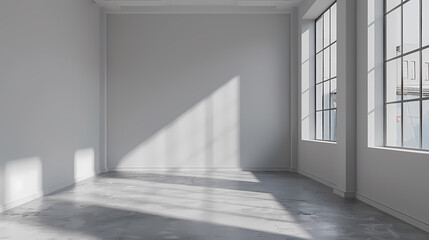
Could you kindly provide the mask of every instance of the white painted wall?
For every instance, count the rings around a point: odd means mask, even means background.
[[[315,19],[335,1],[327,0],[321,1],[307,0],[300,5],[298,13],[299,31],[298,40],[300,52],[299,59],[300,74],[298,81],[300,88],[300,119],[298,127],[300,131],[298,146],[298,172],[322,182],[332,187],[337,194],[347,197],[353,197],[356,190],[355,163],[356,154],[355,149],[356,144],[355,121],[355,82],[355,51],[355,1],[337,0],[337,47],[338,71],[337,122],[337,143],[329,143],[314,140],[315,110],[314,102],[315,68]]]
[[[0,139],[0,210],[12,207],[72,184],[76,181],[93,175],[99,168],[98,158],[99,150],[99,9],[90,0],[1,0],[0,5]]]
[[[314,99],[314,79],[314,56],[310,53],[314,52],[314,22],[313,18],[317,17],[314,4],[329,4],[329,0],[307,0],[300,5],[299,12],[299,44],[300,54],[299,63],[301,68],[299,82],[301,89],[300,105],[301,113],[300,130],[298,171],[336,189],[340,186],[351,180],[346,178],[355,178],[357,198],[429,232],[429,209],[427,205],[429,194],[427,169],[429,169],[429,154],[424,152],[388,149],[383,147],[383,120],[382,87],[383,77],[382,36],[383,32],[382,1],[376,0],[355,1],[343,0],[338,0],[339,6],[346,2],[356,2],[356,22],[346,23],[340,19],[345,17],[339,15],[338,23],[346,24],[338,28],[338,36],[345,33],[348,29],[356,26],[356,52],[346,52],[348,48],[340,46],[340,36],[338,40],[338,70],[350,66],[339,59],[343,57],[348,59],[356,69],[356,88],[352,85],[341,88],[339,79],[338,112],[356,107],[356,116],[350,113],[344,117],[338,116],[338,134],[348,128],[357,133],[350,134],[344,139],[339,138],[337,144],[318,142],[312,140],[312,129],[305,117],[311,116],[312,103]],[[356,148],[356,172],[347,173],[344,168],[345,158],[344,151],[348,148]],[[345,96],[340,93],[355,88],[354,92]],[[340,100],[343,96],[349,98],[349,103]],[[353,96],[356,96],[356,106],[353,105]],[[353,163],[348,165],[353,168]],[[356,58],[354,64],[352,58]],[[343,11],[338,9],[339,14]],[[348,33],[349,37],[354,34]],[[353,155],[353,150],[349,153]],[[350,137],[355,135],[354,139]]]
[[[108,94],[107,98],[108,112],[108,167],[113,170],[151,168],[231,168],[284,170],[290,166],[290,15],[202,15],[108,15]]]
[[[330,143],[314,141],[315,121],[314,111],[315,93],[314,89],[315,83],[315,53],[315,23],[314,19],[305,19],[304,17],[316,0],[307,0],[302,3],[298,10],[298,28],[299,34],[297,35],[298,41],[299,56],[298,61],[299,70],[298,85],[300,90],[299,103],[299,119],[298,126],[299,130],[298,151],[298,172],[313,178],[333,188],[337,186],[334,167],[336,158],[338,160],[338,145],[334,143]],[[319,8],[319,12],[311,17],[317,18],[322,12]],[[330,3],[326,3],[323,9],[329,7]]]
[[[358,1],[358,17],[357,40],[358,44],[357,67],[357,75],[359,80],[357,86],[357,165],[357,190],[358,198],[368,203],[388,212],[429,232],[429,209],[427,204],[429,200],[429,176],[428,172],[429,166],[429,154],[425,152],[396,150],[381,147],[380,138],[383,130],[379,126],[382,121],[382,100],[376,92],[382,83],[382,39],[383,24],[382,17],[382,2],[377,0]]]
[[[311,131],[292,132],[290,118],[298,121],[288,105],[298,99],[293,89],[301,88],[300,106],[307,104],[311,107],[311,80],[313,76],[313,20],[305,20],[318,14],[311,8],[316,0],[307,0],[293,13],[299,22],[298,35],[299,54],[289,48],[291,41],[290,16],[283,15],[110,15],[109,23],[108,132],[108,164],[109,169],[170,168],[211,168],[284,169],[289,167],[291,158],[298,156],[298,170],[336,189],[347,191],[348,178],[347,157],[356,140],[357,198],[429,231],[428,184],[429,157],[427,153],[395,150],[380,147],[380,104],[374,87],[379,87],[380,73],[371,71],[372,67],[380,70],[380,61],[376,50],[379,42],[371,42],[374,32],[381,29],[379,15],[370,7],[381,2],[377,0],[357,1],[357,117],[352,119],[353,113],[339,115],[339,145],[311,141]],[[99,75],[105,71],[99,60],[105,57],[99,51],[105,47],[98,39],[106,33],[100,30],[99,21],[103,19],[97,7],[89,0],[38,0],[3,0],[0,7],[0,211],[20,204],[88,177],[99,171],[99,142],[103,140],[104,121],[99,122],[104,115],[103,95],[105,86]],[[297,76],[289,67],[294,55],[299,55],[299,70],[299,82],[289,83]],[[299,127],[311,122],[311,112],[301,109]],[[352,134],[345,131],[356,120],[357,139],[349,139]],[[353,94],[343,94],[351,88],[343,84],[339,94],[353,102]],[[291,143],[299,132],[298,152],[290,150]],[[346,102],[339,101],[338,111],[346,109]],[[320,1],[316,4],[328,5],[330,0]],[[344,51],[338,55],[347,60],[348,56]],[[347,30],[347,24],[340,29]]]

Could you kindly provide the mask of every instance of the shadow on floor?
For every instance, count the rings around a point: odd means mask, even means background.
[[[242,239],[303,240],[302,238],[295,237],[282,234],[276,234],[222,225],[206,223],[199,221],[192,221],[176,218],[124,210],[110,207],[106,207],[95,205],[83,204],[78,201],[60,201],[56,199],[45,199],[40,202],[38,208],[18,208],[7,212],[1,217],[0,232],[0,239],[146,239],[150,240],[161,239],[187,239],[191,240],[238,239]]]
[[[106,178],[119,178],[144,182],[143,189],[148,183],[161,184],[159,189],[147,193],[159,196],[163,194],[160,189],[168,189],[176,191],[177,195],[187,199],[192,192],[211,190],[205,194],[212,195],[204,200],[211,201],[218,196],[231,196],[240,199],[235,202],[226,202],[230,205],[238,204],[245,208],[258,207],[265,208],[267,214],[251,215],[251,217],[269,220],[280,220],[278,214],[284,214],[289,216],[288,221],[294,223],[291,228],[300,228],[306,232],[306,239],[396,239],[429,239],[429,234],[415,227],[357,200],[346,200],[332,193],[332,189],[299,174],[295,173],[271,172],[219,172],[185,173],[179,172],[140,173],[126,172],[111,172],[99,176]],[[275,202],[274,206],[284,212],[274,212],[269,210],[269,201]],[[254,206],[246,206],[250,202]],[[125,194],[133,194],[132,191]],[[176,185],[181,187],[172,187]]]
[[[0,215],[0,239],[151,239],[240,240],[262,239],[267,240],[285,239],[294,240],[319,240],[344,239],[351,240],[372,239],[377,240],[408,239],[412,240],[429,239],[429,234],[358,201],[346,201],[332,193],[332,190],[312,180],[295,173],[241,172],[180,172],[138,173],[110,172],[80,183],[71,189],[42,198]]]

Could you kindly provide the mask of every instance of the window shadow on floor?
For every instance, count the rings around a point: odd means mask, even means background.
[[[304,239],[280,234],[275,234],[228,226],[197,221],[193,221],[176,218],[125,210],[117,208],[81,203],[77,201],[66,201],[48,197],[41,200],[37,203],[31,203],[38,206],[34,208],[30,207],[17,208],[1,215],[0,234],[0,239],[123,239],[193,239],[197,240],[210,239],[267,239],[274,240],[281,239],[300,240]]]
[[[143,185],[136,185],[134,189],[130,188],[121,190],[126,195],[150,189],[144,194],[151,196],[156,196],[156,200],[162,202],[163,196],[168,203],[170,198],[175,196],[187,199],[191,203],[205,201],[209,211],[218,211],[221,204],[228,205],[231,209],[238,205],[246,210],[242,217],[248,217],[268,221],[273,221],[280,225],[289,227],[293,234],[294,229],[299,229],[300,234],[295,234],[306,239],[368,239],[372,238],[393,239],[400,237],[407,239],[428,239],[429,235],[423,231],[368,205],[356,200],[355,201],[345,200],[332,193],[332,189],[296,173],[250,172],[204,172],[184,173],[180,171],[173,171],[169,172],[147,172],[143,173],[129,172],[111,172],[100,176],[106,178],[116,178],[141,182]],[[224,213],[234,217],[235,211]],[[197,191],[199,198],[191,199]],[[144,200],[150,202],[150,196]],[[200,210],[208,210],[197,206]],[[188,206],[182,206],[186,208],[193,208]],[[260,209],[261,213],[255,212]],[[288,230],[283,229],[286,234]]]
[[[297,240],[346,239],[428,239],[429,234],[358,201],[346,201],[331,192],[332,190],[312,180],[295,173],[249,172],[178,172],[110,172],[80,183],[71,189],[42,198],[0,215],[0,239],[32,239],[35,235],[39,239],[210,239],[241,239],[245,240],[258,239],[270,240],[283,239]]]

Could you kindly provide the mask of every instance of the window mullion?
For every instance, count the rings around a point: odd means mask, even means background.
[[[387,84],[387,73],[386,69],[387,49],[386,51],[387,44],[386,40],[387,30],[386,24],[387,20],[387,16],[386,12],[387,8],[387,0],[384,0],[383,3],[383,100],[384,104],[383,113],[383,143],[385,147],[387,144],[387,92],[387,88],[386,90]]]
[[[324,107],[325,95],[324,97],[325,89],[324,85],[325,65],[325,46],[324,48],[325,42],[325,38],[324,40],[325,32],[325,21],[324,14],[322,14],[321,17],[322,24],[321,25],[322,29],[321,44],[323,49],[322,50],[322,57],[321,61],[322,61],[321,75],[321,79],[322,83],[321,82],[322,95],[321,93],[322,98],[321,109],[322,109],[321,116],[321,129],[322,131],[321,136],[321,140],[325,140],[325,122],[324,113],[325,109]]]
[[[331,114],[332,110],[331,101],[331,83],[333,78],[331,76],[331,67],[332,63],[331,48],[338,40],[332,41],[332,16],[331,9],[337,3],[335,2],[316,19],[315,30],[316,34],[315,49],[315,57],[316,61],[315,68],[316,75],[315,80],[315,132],[316,139],[326,141],[331,141],[332,138],[330,128],[332,124]],[[319,91],[321,91],[321,99],[317,97]],[[318,62],[318,56],[321,56],[320,62]],[[321,105],[320,109],[316,109],[318,105]],[[325,115],[330,118],[325,120]],[[318,45],[321,45],[320,50],[318,49]],[[321,137],[316,136],[320,133]],[[317,81],[320,77],[320,82]],[[320,71],[317,69],[320,67]],[[325,80],[325,75],[327,76]],[[329,20],[326,18],[329,17]]]
[[[404,147],[404,101],[404,74],[403,63],[404,45],[404,40],[403,42],[404,36],[404,31],[403,26],[404,20],[403,5],[401,5],[401,66],[400,64],[401,68],[401,147]]]
[[[330,79],[332,74],[332,70],[331,72],[332,66],[332,61],[331,42],[332,26],[331,22],[332,23],[331,9],[329,9],[329,35],[328,33],[329,39],[329,43],[327,49],[329,52],[329,72],[328,79]],[[331,111],[332,110],[328,110],[329,124],[328,126],[329,132],[328,136],[329,135],[328,139],[330,140],[332,139],[331,136],[332,131],[331,130],[331,120],[332,122],[331,115]],[[328,103],[329,109],[331,109],[331,80],[328,80],[329,88],[328,94],[329,98],[328,97],[329,105]]]
[[[422,48],[423,46],[423,26],[422,28],[423,22],[423,1],[421,0],[419,1],[420,17],[420,29],[419,27],[420,35],[420,62],[420,106],[419,104],[420,110],[419,108],[420,114],[420,118],[419,137],[420,139],[419,146],[421,150],[423,147],[423,97],[423,56],[422,58],[423,52]]]

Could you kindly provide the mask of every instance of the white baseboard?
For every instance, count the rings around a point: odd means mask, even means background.
[[[406,214],[402,212],[398,211],[393,208],[383,204],[379,202],[368,197],[366,197],[358,193],[357,192],[356,197],[357,199],[380,210],[385,212],[408,223],[427,232],[429,232],[429,223],[420,220]]]
[[[118,167],[114,168],[109,168],[109,172],[126,172],[124,171],[133,172],[151,172],[149,171],[158,172],[169,172],[176,171],[178,172],[183,171],[181,172],[188,171],[208,171],[206,172],[215,171],[253,171],[258,172],[256,171],[278,172],[290,172],[290,168],[237,168],[233,167],[229,168],[206,168],[202,167],[186,168],[187,167],[181,168],[175,168],[155,167]]]
[[[423,221],[396,210],[394,208],[390,207],[370,198],[364,196],[358,193],[352,192],[344,192],[335,188],[335,184],[332,183],[322,178],[316,176],[312,174],[299,169],[298,168],[298,173],[308,177],[325,185],[332,188],[334,193],[344,198],[355,198],[367,204],[376,208],[408,223],[429,233],[429,224]]]
[[[331,188],[332,188],[334,193],[346,199],[354,199],[356,194],[355,192],[345,192],[336,188],[336,184],[332,183],[329,181],[315,175],[299,169],[297,171],[298,173],[308,177]]]
[[[77,183],[96,176],[98,173],[94,174],[94,175],[77,179],[76,178],[74,182],[68,184],[64,184],[64,186],[58,188],[47,192],[41,191],[23,198],[15,200],[11,202],[1,205],[0,206],[0,213],[7,211],[20,206],[27,203],[42,197],[58,192],[64,189],[66,189],[76,184]]]
[[[345,192],[341,190],[334,188],[333,187],[333,192],[341,197],[345,199],[355,199],[356,197],[356,193],[354,192]]]
[[[44,196],[45,194],[44,195],[43,191],[41,191],[34,194],[28,196],[21,199],[16,200],[6,204],[0,206],[0,213],[17,207],[24,204],[32,201],[39,198]]]
[[[329,182],[331,181],[326,180],[315,175],[308,172],[304,171],[300,169],[297,170],[298,173],[310,178],[327,186],[331,188],[335,189],[336,184]]]

